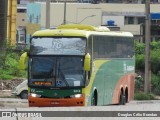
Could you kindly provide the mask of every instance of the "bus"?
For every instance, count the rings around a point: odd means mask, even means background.
[[[134,41],[133,36],[130,32],[111,31],[105,27],[96,27],[88,25],[74,24],[68,24],[64,25],[61,25],[55,29],[51,29],[41,30],[34,33],[30,41],[30,49],[28,53],[23,53],[20,58],[20,69],[28,69],[28,102],[30,107],[37,106],[37,107],[76,106],[101,106],[111,104],[118,104],[123,105],[133,99],[134,93],[135,65],[134,46]],[[28,63],[28,67],[26,67],[26,63]]]

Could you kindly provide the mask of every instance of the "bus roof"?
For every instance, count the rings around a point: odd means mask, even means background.
[[[72,36],[89,37],[91,35],[98,35],[115,36],[120,36],[129,37],[133,37],[133,34],[129,32],[115,31],[111,31],[106,27],[102,26],[98,27],[90,26],[90,25],[74,24],[68,24],[64,25],[61,25],[55,29],[51,29],[41,30],[34,33],[33,36],[69,36],[67,37]]]

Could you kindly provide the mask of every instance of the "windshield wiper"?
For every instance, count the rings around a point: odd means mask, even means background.
[[[66,86],[69,87],[69,85],[67,81],[65,78],[64,74],[62,72],[60,69],[58,69],[58,75],[59,77],[61,76],[63,81],[63,80]],[[60,73],[60,74],[59,74]],[[59,75],[60,75],[60,76]]]

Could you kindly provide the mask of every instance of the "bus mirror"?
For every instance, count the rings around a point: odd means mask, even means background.
[[[85,56],[84,63],[84,70],[86,71],[90,71],[90,64],[91,60],[90,55],[88,52]]]
[[[28,56],[26,51],[25,53],[24,53],[20,56],[19,67],[20,70],[25,70],[27,67],[26,63],[27,65],[27,60]]]

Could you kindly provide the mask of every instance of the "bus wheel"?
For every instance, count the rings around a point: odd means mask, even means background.
[[[125,101],[127,104],[128,100],[128,87],[125,91]]]
[[[126,101],[126,99],[125,94],[124,96],[122,92],[121,92],[119,101],[119,105],[125,105]]]
[[[22,99],[28,99],[28,91],[25,90],[21,92],[20,97]]]
[[[97,93],[95,91],[93,96],[92,94],[91,102],[91,106],[97,106]]]

